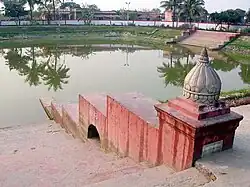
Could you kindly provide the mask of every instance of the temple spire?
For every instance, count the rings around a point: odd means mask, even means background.
[[[217,102],[219,98],[221,89],[221,82],[220,78],[209,62],[209,58],[208,53],[206,48],[202,48],[201,55],[196,64],[187,75],[184,81],[183,94],[184,97],[198,103],[207,104],[211,104]]]
[[[201,52],[201,54],[199,60],[200,63],[209,63],[209,58],[208,54],[207,49],[208,48],[204,47]]]

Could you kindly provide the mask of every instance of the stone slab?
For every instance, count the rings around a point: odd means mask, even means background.
[[[191,127],[195,128],[199,128],[203,127],[210,126],[216,123],[222,123],[227,121],[232,120],[242,119],[242,116],[232,111],[230,113],[220,116],[215,117],[202,120],[196,120],[189,117],[184,116],[183,114],[176,110],[169,107],[168,104],[159,104],[161,105],[156,105],[156,106],[159,110],[168,112],[170,114],[180,120],[189,124],[190,124]]]
[[[107,110],[106,112],[107,108],[107,94],[103,93],[95,93],[91,94],[82,94],[83,97],[88,101],[98,110],[105,116],[106,116]]]
[[[74,122],[78,124],[79,122],[79,105],[76,103],[72,104],[64,104],[63,106],[64,110],[68,113],[70,117]]]
[[[157,128],[159,125],[158,120],[157,113],[154,107],[155,104],[161,104],[157,101],[147,97],[142,94],[134,92],[132,93],[118,94],[114,94],[110,95],[110,96],[126,108],[143,119],[144,120],[149,123],[156,126]]]

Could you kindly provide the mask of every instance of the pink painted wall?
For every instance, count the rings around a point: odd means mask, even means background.
[[[104,148],[106,148],[107,132],[107,127],[106,118],[101,112],[82,96],[80,94],[79,99],[79,118],[80,128],[81,126],[84,130],[85,136],[87,139],[88,128],[91,124],[95,126],[99,134],[102,145],[100,145]]]
[[[107,99],[107,105],[108,115],[107,117],[108,131],[109,147],[123,156],[128,156],[139,162],[143,161],[147,161],[153,165],[157,165],[159,162],[159,150],[160,148],[158,143],[159,141],[159,129],[154,127],[150,124],[149,124],[138,116],[127,109],[122,105],[118,102],[112,98],[108,96]]]

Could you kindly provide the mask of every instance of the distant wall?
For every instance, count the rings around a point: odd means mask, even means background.
[[[93,20],[91,23],[95,25],[111,25],[118,25],[116,26],[128,25],[128,23],[133,23],[133,21],[113,20]],[[134,24],[137,26],[159,26],[163,25],[167,27],[168,26],[172,26],[172,22],[166,21],[134,21]],[[213,23],[192,23],[192,24],[201,29],[210,29],[215,28],[217,24]],[[66,20],[66,25],[84,25],[84,21],[83,20],[77,21],[79,20]],[[15,21],[1,21],[1,25],[4,26],[13,26],[19,24]],[[250,27],[250,26],[244,25],[231,25],[230,27],[231,29],[235,29],[242,28],[242,29]],[[58,25],[60,22],[61,26],[65,24],[65,20],[54,20],[56,21],[51,21],[51,24],[54,25]],[[21,25],[29,25],[30,23],[30,21],[21,21]],[[47,25],[47,21],[36,21],[41,25]],[[178,27],[185,24],[189,24],[185,22],[179,22],[174,24],[177,25],[178,23]],[[226,28],[227,28],[227,25],[221,25]]]

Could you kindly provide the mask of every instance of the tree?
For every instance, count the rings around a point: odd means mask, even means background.
[[[137,11],[132,11],[134,12],[130,12],[129,17],[129,19],[133,21],[133,25],[134,23],[134,22],[137,18],[138,16]]]
[[[30,18],[32,22],[33,20],[33,15],[34,5],[36,4],[36,0],[27,0],[27,2],[29,6],[30,14]]]
[[[78,4],[74,2],[64,2],[64,0],[61,4],[60,9],[64,9],[62,10],[66,9],[69,10],[71,16],[71,14],[73,9],[81,9],[81,6]],[[65,24],[66,26],[66,13],[64,16]]]
[[[51,14],[52,8],[53,10],[52,0],[37,0],[37,4],[39,5],[39,11],[41,11],[46,12],[46,16],[48,24],[50,24],[51,16],[52,16]]]
[[[247,23],[250,22],[250,8],[246,14],[246,21]]]
[[[216,28],[224,23],[226,23],[228,26],[228,31],[231,24],[236,24],[241,23],[244,17],[243,14],[242,10],[238,9],[234,10],[230,9],[229,10],[223,11],[219,13],[217,12],[210,14],[210,18],[213,22],[217,23],[217,24]],[[222,27],[221,28],[222,30]]]
[[[8,0],[3,1],[5,9],[5,16],[17,18],[18,19],[18,23],[20,26],[20,18],[24,16],[28,15],[28,11],[26,11],[24,7],[26,3],[26,0],[15,1],[15,0]]]
[[[161,7],[166,9],[164,10],[171,10],[172,12],[172,27],[174,27],[174,22],[176,21],[177,11],[175,10],[179,9],[177,8],[181,6],[183,0],[168,0],[164,1],[161,1],[160,5],[161,4],[160,8]]]
[[[191,27],[192,22],[195,18],[197,16],[201,16],[201,12],[205,9],[203,7],[205,3],[204,4],[204,0],[184,0],[183,4],[182,5],[180,14],[182,15],[186,15],[188,20],[190,24]]]
[[[84,20],[85,24],[90,24],[92,19],[94,18],[95,11],[96,12],[101,10],[96,6],[98,5],[92,4],[91,5],[85,4],[87,5],[83,5],[82,10],[82,17]]]

